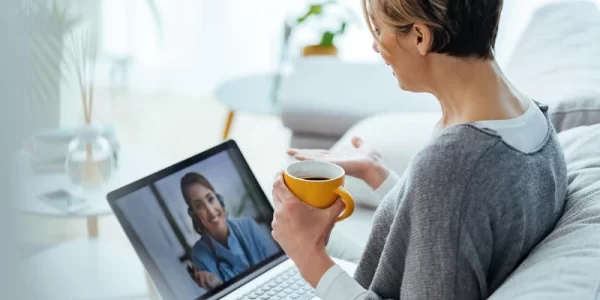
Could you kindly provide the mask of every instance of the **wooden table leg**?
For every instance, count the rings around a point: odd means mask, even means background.
[[[87,223],[88,237],[98,237],[99,235],[98,217],[96,216],[92,216],[87,218]]]
[[[222,137],[224,141],[225,140],[229,137],[229,135],[231,128],[232,123],[235,116],[235,112],[231,110],[228,113],[228,114],[225,126]]]

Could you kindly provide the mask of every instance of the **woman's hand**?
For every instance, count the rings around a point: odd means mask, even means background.
[[[306,204],[292,193],[285,184],[282,176],[280,173],[273,185],[273,198],[275,209],[274,218],[272,224],[272,236],[296,265],[305,279],[315,287],[322,276],[334,263],[324,250],[337,218],[345,207],[343,202],[340,198],[330,207],[326,209],[319,209]]]
[[[352,154],[346,154],[334,152],[328,150],[316,149],[289,149],[288,154],[299,160],[316,160],[330,162],[338,165],[344,169],[347,175],[355,177],[364,180],[371,188],[375,189],[381,185],[385,180],[389,173],[386,168],[381,165],[381,155],[363,142],[362,138],[355,137],[351,140],[353,145],[358,151]]]
[[[199,285],[201,287],[206,290],[210,290],[222,284],[221,280],[214,274],[210,272],[204,271],[199,271],[194,268],[194,279]]]

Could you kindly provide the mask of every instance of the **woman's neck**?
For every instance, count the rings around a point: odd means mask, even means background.
[[[228,242],[229,232],[229,228],[227,227],[225,231],[219,232],[211,233],[212,237],[218,242],[226,248],[228,248]]]
[[[441,55],[434,59],[440,60],[434,64],[439,67],[432,72],[432,84],[430,92],[436,96],[442,108],[442,117],[439,126],[445,128],[453,125],[484,120],[498,120],[515,118],[523,114],[528,106],[527,98],[520,94],[505,77],[495,60],[462,59]]]

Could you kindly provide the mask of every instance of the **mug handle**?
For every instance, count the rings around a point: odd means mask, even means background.
[[[341,216],[337,218],[337,222],[344,220],[352,214],[354,210],[354,202],[353,198],[350,194],[344,187],[340,186],[335,189],[334,193],[338,195],[343,201],[345,204],[345,209]]]

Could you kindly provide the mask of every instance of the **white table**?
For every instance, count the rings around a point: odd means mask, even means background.
[[[98,189],[88,191],[84,191],[84,197],[88,203],[87,207],[76,212],[66,212],[54,207],[39,198],[41,194],[58,189],[72,190],[73,186],[65,173],[49,173],[35,174],[29,167],[28,161],[21,154],[22,180],[19,182],[23,185],[21,189],[22,195],[16,204],[19,210],[26,213],[52,217],[71,218],[86,218],[88,222],[88,235],[92,237],[98,236],[98,218],[113,213],[106,199],[106,195],[111,191],[150,174],[167,166],[173,162],[154,150],[130,144],[126,144],[121,147],[118,158],[118,167],[108,183]]]
[[[132,247],[119,247],[101,239],[91,238],[66,242],[52,247],[22,262],[21,270],[24,283],[43,299],[85,300],[126,299],[147,299],[153,290],[153,286],[147,280],[144,269],[138,257]]]
[[[256,74],[244,76],[225,81],[218,86],[215,91],[215,96],[218,102],[227,107],[229,111],[223,132],[223,140],[228,139],[236,112],[256,114],[278,115],[277,97],[280,81],[284,79],[283,75],[280,76],[275,73],[266,73],[264,74]]]

